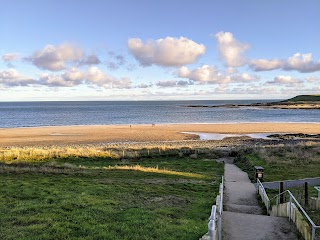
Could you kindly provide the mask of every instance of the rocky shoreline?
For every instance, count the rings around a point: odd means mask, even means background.
[[[251,107],[265,108],[278,109],[309,109],[311,110],[316,109],[320,109],[320,102],[269,102],[267,103],[263,103],[243,104],[235,104],[215,105],[189,105],[186,107],[197,108],[232,108]]]

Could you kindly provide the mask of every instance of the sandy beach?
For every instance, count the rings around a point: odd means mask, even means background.
[[[320,134],[320,124],[316,123],[245,123],[241,124],[187,124],[149,125],[122,125],[83,126],[64,126],[24,128],[4,128],[0,129],[0,146],[4,147],[17,146],[28,146],[39,145],[43,146],[50,145],[81,144],[109,143],[114,142],[136,142],[159,141],[179,141],[184,140],[197,139],[197,135],[184,134],[180,132],[195,132],[218,133],[233,133],[237,134],[248,133],[295,133]]]

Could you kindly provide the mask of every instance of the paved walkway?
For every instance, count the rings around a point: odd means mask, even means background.
[[[274,217],[262,215],[262,210],[258,204],[256,191],[254,185],[250,181],[246,173],[233,164],[231,158],[225,160],[225,189],[224,200],[225,210],[222,215],[223,223],[223,240],[273,240],[271,239],[279,240],[284,239],[289,240],[293,240],[297,239],[295,232],[296,232],[294,225],[289,222],[287,218]]]

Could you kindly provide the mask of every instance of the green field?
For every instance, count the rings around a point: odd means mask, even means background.
[[[291,180],[305,178],[320,177],[320,146],[294,145],[292,146],[269,147],[265,148],[256,148],[241,150],[235,153],[236,157],[235,164],[248,173],[249,177],[253,180],[254,172],[252,167],[258,165],[264,167],[264,172],[265,172],[263,181],[267,182],[272,181]]]
[[[133,159],[92,158],[68,157],[37,161],[30,160],[23,162],[0,163],[0,239],[90,239],[197,239],[207,232],[207,221],[218,190],[220,179],[223,173],[223,164],[216,163],[213,159],[181,157],[172,157]]]

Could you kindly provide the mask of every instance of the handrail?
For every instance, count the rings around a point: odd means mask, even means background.
[[[275,198],[277,198],[282,195],[286,193],[286,192],[289,193],[290,196],[294,201],[299,208],[304,214],[305,216],[313,227],[317,227],[311,219],[307,213],[296,199],[293,194],[292,194],[290,190],[285,190],[285,191],[277,195],[270,199],[271,200]],[[320,226],[318,226],[319,227],[320,229]]]
[[[318,192],[318,199],[320,199],[320,186],[314,186],[314,187]]]
[[[211,214],[209,218],[208,229],[209,240],[215,240],[217,236],[217,239],[220,240],[222,239],[222,222],[223,202],[223,194],[224,182],[224,178],[222,175],[222,180],[219,187],[219,194],[217,197],[217,202],[219,198],[219,202],[215,203],[220,205],[218,210],[216,205],[213,205],[212,207]],[[216,227],[216,223],[217,225],[217,230]]]
[[[216,205],[213,205],[212,207],[211,214],[209,218],[208,228],[208,232],[209,238],[214,238],[215,234],[216,227],[215,226],[216,210]]]
[[[263,193],[261,197],[263,201],[266,206],[267,210],[268,215],[269,214],[270,206],[270,201],[268,196],[263,185],[259,179],[257,179],[258,188],[257,186],[258,193],[261,186],[261,188]],[[265,197],[267,201],[267,205],[264,200],[266,200],[264,199]]]
[[[291,192],[290,190],[285,190],[284,192],[280,193],[277,195],[271,198],[269,201],[276,198],[277,200],[277,207],[278,205],[279,199],[278,201],[279,196],[284,195],[282,194],[288,193],[290,196],[290,200],[289,205],[290,203],[289,209],[290,213],[289,214],[289,220],[291,220],[291,209],[292,199],[307,219],[311,225],[312,226],[311,233],[311,239],[314,240],[315,238],[315,232],[317,228],[320,228],[320,226],[316,225],[315,224],[312,220],[307,213],[300,204]]]
[[[266,197],[268,203],[268,207],[270,207],[271,200],[276,199],[277,199],[276,204],[277,207],[279,204],[279,198],[280,196],[285,194],[288,193],[290,197],[289,204],[289,220],[293,220],[290,218],[292,218],[291,213],[292,215],[292,203],[293,201],[298,208],[303,214],[309,222],[312,228],[311,229],[311,239],[313,240],[315,239],[316,229],[320,229],[320,226],[315,225],[315,224],[304,209],[303,208],[291,192],[290,190],[286,190],[269,199],[269,198],[262,183],[261,183],[259,179],[257,179],[258,188],[258,192],[261,187],[263,197]],[[320,186],[317,186],[319,189],[320,192]],[[267,209],[268,211],[270,210],[268,209]],[[318,190],[316,187],[315,188]]]
[[[223,208],[223,196],[224,180],[224,176],[222,176],[222,182],[220,183],[220,187],[219,191],[220,197],[219,212],[220,216],[222,214]]]

